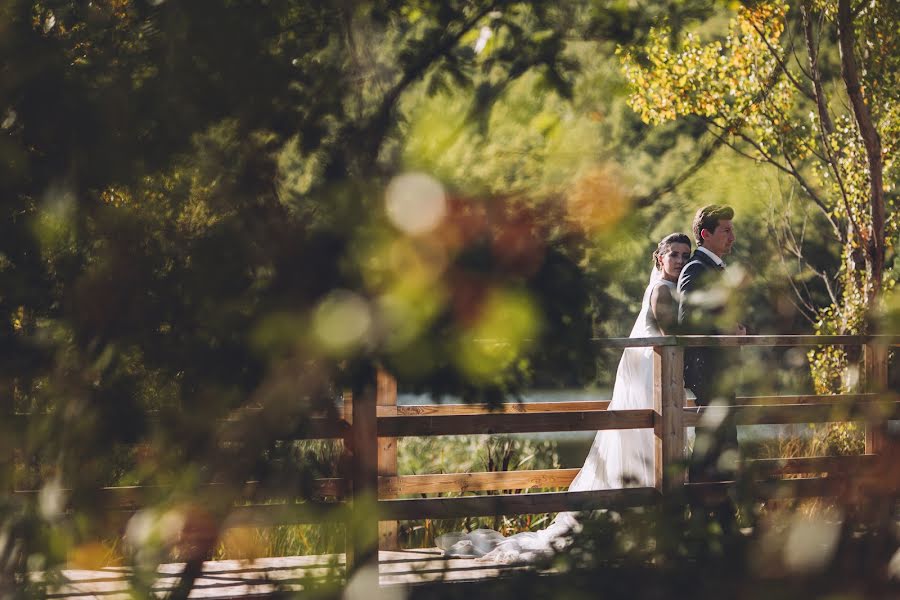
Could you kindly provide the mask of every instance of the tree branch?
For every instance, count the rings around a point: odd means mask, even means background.
[[[842,172],[837,158],[832,150],[831,137],[834,131],[834,125],[828,110],[827,104],[818,63],[818,47],[814,30],[807,3],[804,3],[801,8],[809,62],[815,94],[814,98],[821,125],[819,133],[824,153],[824,161],[829,167],[838,185],[844,206],[848,215],[848,221],[859,236],[859,228],[849,208],[848,193],[844,181]]]
[[[672,177],[666,182],[656,187],[646,194],[635,199],[634,204],[635,208],[643,208],[648,206],[663,195],[673,192],[688,179],[701,169],[722,145],[724,140],[719,137],[707,145],[700,153],[692,165],[676,176]]]
[[[846,232],[841,228],[839,223],[831,216],[830,211],[822,200],[802,175],[786,151],[783,155],[789,167],[789,171],[793,177],[797,180],[812,200],[821,211],[831,225],[837,238],[843,245],[847,240]]]
[[[365,145],[361,153],[357,152],[370,168],[374,164],[390,125],[390,117],[402,93],[411,85],[425,75],[429,68],[453,50],[464,35],[470,31],[489,13],[497,8],[503,2],[493,1],[480,8],[468,18],[463,20],[458,28],[441,27],[438,39],[412,61],[405,69],[399,80],[385,93],[378,106],[362,124],[350,122],[344,125],[338,134],[326,161],[327,169],[341,169],[349,166],[339,158],[347,147],[359,147],[361,140]],[[438,33],[437,29],[427,34]]]
[[[787,65],[780,55],[777,49],[773,47],[767,38],[763,30],[753,21],[752,26],[766,46],[769,52],[787,78],[797,90],[811,100],[815,100],[814,93],[796,79],[790,71]]]
[[[661,196],[674,190],[698,171],[723,144],[731,146],[724,137],[714,135],[715,139],[700,154],[695,162],[687,169],[664,184],[655,188],[649,193],[635,199],[635,207],[640,208],[645,207]],[[753,100],[754,104],[762,102],[766,99],[778,80],[777,70],[772,72],[765,85]],[[727,131],[740,130],[747,118],[743,115],[738,115],[730,120],[725,126],[718,126]],[[711,133],[707,126],[707,131]]]

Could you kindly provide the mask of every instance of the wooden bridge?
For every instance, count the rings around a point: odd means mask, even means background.
[[[695,502],[720,496],[732,483],[687,483],[685,469],[685,428],[694,426],[704,415],[722,408],[686,406],[683,384],[683,352],[686,347],[793,346],[802,347],[833,345],[862,346],[862,386],[857,394],[741,397],[729,409],[738,424],[781,424],[856,421],[865,423],[865,453],[860,455],[756,460],[750,465],[762,481],[755,491],[763,498],[776,494],[778,498],[863,494],[874,477],[884,484],[884,472],[878,458],[885,448],[887,420],[900,418],[900,397],[887,389],[889,348],[898,345],[895,338],[880,336],[684,336],[637,339],[595,340],[598,348],[654,347],[654,408],[610,411],[606,401],[506,404],[496,409],[481,405],[397,406],[396,380],[384,372],[375,373],[345,396],[342,420],[315,419],[297,439],[343,438],[352,455],[351,468],[344,478],[316,480],[316,496],[340,498],[328,503],[306,502],[307,512],[298,511],[297,503],[236,506],[227,521],[231,526],[270,526],[334,518],[334,507],[348,507],[360,517],[348,520],[347,554],[337,559],[350,573],[368,565],[380,567],[382,584],[424,581],[438,572],[473,578],[498,574],[492,566],[443,562],[433,550],[399,551],[397,520],[536,513],[649,505],[672,493],[684,493]],[[413,494],[566,488],[579,470],[572,469],[417,475],[398,475],[396,438],[407,436],[426,436],[603,430],[649,428],[656,432],[655,486],[575,492],[511,493],[434,498],[408,498]],[[111,506],[135,511],[142,503],[143,488],[106,488]],[[322,558],[262,559],[284,566],[294,562],[299,569],[321,564]],[[900,487],[900,476],[893,475],[893,489]],[[373,508],[381,522],[372,520]]]

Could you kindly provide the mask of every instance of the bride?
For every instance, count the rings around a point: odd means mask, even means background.
[[[654,485],[654,442],[652,429],[598,430],[584,464],[570,485],[568,491],[577,491],[631,487],[649,487]],[[487,529],[441,535],[435,542],[449,557],[483,557],[484,561],[507,562],[527,562],[565,546],[569,534],[580,529],[575,512],[560,512],[547,528],[536,532],[524,532],[505,538],[498,532]],[[653,253],[654,268],[644,294],[640,311],[629,337],[652,337],[665,335],[677,321],[676,283],[681,270],[690,260],[691,239],[684,233],[673,233],[662,239]],[[649,347],[626,348],[618,366],[612,399],[607,410],[652,409],[653,348]]]

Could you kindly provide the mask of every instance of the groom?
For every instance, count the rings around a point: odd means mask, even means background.
[[[699,209],[694,218],[692,229],[698,246],[690,261],[681,271],[677,286],[680,297],[678,320],[680,333],[699,335],[743,335],[747,332],[741,324],[735,327],[728,313],[728,287],[724,279],[725,266],[723,258],[729,254],[735,239],[733,224],[734,211],[731,207],[712,204]],[[698,406],[706,406],[712,403],[732,405],[735,397],[734,374],[730,368],[736,364],[734,351],[721,348],[686,348],[684,356],[684,385],[693,392]],[[716,425],[697,425],[694,450],[689,467],[689,477],[692,482],[729,480],[734,478],[738,462],[737,430],[732,417],[727,415]]]

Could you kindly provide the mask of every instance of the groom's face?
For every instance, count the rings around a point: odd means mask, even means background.
[[[731,220],[719,220],[718,225],[712,233],[707,230],[703,230],[704,247],[718,256],[723,257],[730,253],[732,247],[735,240],[733,225]]]

